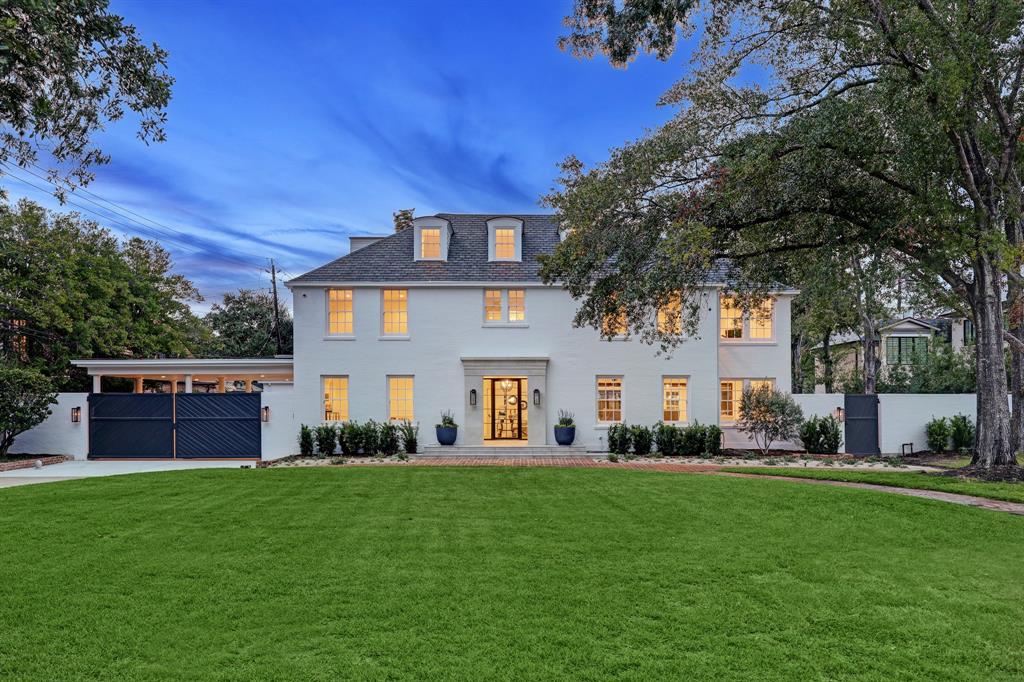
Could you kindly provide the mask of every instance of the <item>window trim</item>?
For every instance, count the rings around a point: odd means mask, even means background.
[[[912,345],[916,346],[918,341],[924,341],[924,355],[928,355],[932,351],[931,344],[932,335],[928,334],[896,333],[885,336],[883,347],[886,366],[914,367],[915,363],[911,361],[902,361],[903,351],[900,347],[903,344],[897,343],[897,362],[889,362],[889,344],[890,340],[900,341],[906,339],[915,341]],[[909,360],[913,360],[913,355],[917,349],[909,351]]]
[[[382,287],[380,290],[380,338],[383,340],[403,340],[410,338],[410,322],[409,318],[410,302],[409,289],[402,287]],[[385,305],[386,291],[405,291],[405,332],[394,332],[390,333],[386,331],[385,315],[386,315]]]
[[[488,231],[488,262],[522,262],[523,240],[523,221],[517,218],[494,218],[487,221]],[[499,229],[512,229],[514,232],[514,256],[511,258],[498,258],[496,255],[496,231]]]
[[[672,374],[661,376],[661,416],[663,423],[674,425],[684,425],[689,423],[689,397],[690,379],[689,375],[678,375]],[[665,392],[667,380],[681,380],[683,383],[683,394],[681,411],[683,419],[678,420],[668,420],[664,419],[665,411]]]
[[[403,421],[407,418],[410,422],[415,420],[415,374],[388,374],[385,378],[385,407],[386,421],[390,423]],[[408,379],[411,381],[410,386],[411,399],[410,400],[410,416],[399,419],[392,417],[391,390],[391,383],[392,379]]]
[[[626,397],[624,375],[620,374],[599,374],[595,376],[594,390],[595,422],[599,428],[606,428],[614,424],[621,424],[625,423],[625,415]],[[600,406],[600,380],[617,379],[619,383],[619,419],[610,421],[601,419]]]
[[[322,400],[321,407],[321,412],[323,416],[323,421],[329,423],[342,423],[351,420],[351,381],[349,375],[321,375],[321,379],[320,383]],[[327,416],[326,402],[333,399],[328,398],[327,389],[327,381],[330,379],[345,379],[345,399],[344,397],[345,409],[344,418],[340,419],[328,419]]]
[[[419,233],[418,246],[419,260],[442,260],[442,231],[440,227],[426,226],[418,227]],[[427,242],[424,239],[424,235],[428,230],[432,233],[436,233],[437,240],[436,244],[437,248],[437,256],[429,256],[424,253],[425,246]]]
[[[355,336],[355,289],[351,287],[327,287],[324,291],[325,321],[325,339],[353,339]],[[351,312],[352,320],[350,332],[343,332],[335,333],[331,331],[331,291],[347,291],[351,292],[350,303],[351,301]]]
[[[742,311],[740,307],[742,324],[740,328],[741,335],[737,337],[723,337],[723,321],[722,310],[724,300],[729,299],[735,301],[735,297],[720,292],[719,296],[718,319],[718,328],[717,335],[720,344],[733,345],[777,345],[778,340],[777,331],[778,316],[777,312],[778,296],[769,296],[763,304],[770,301],[771,307],[770,321],[771,331],[771,337],[751,338],[751,313]]]
[[[528,310],[526,289],[522,287],[486,287],[481,290],[482,304],[482,326],[493,328],[525,328],[529,326]],[[523,291],[523,320],[510,321],[510,295],[510,291]],[[500,320],[488,320],[487,315],[487,292],[498,292],[500,303]]]
[[[448,252],[452,228],[447,220],[438,217],[427,216],[414,219],[412,228],[413,232],[413,260],[430,262],[447,261]],[[422,233],[423,229],[437,229],[439,233],[439,257],[422,257]]]

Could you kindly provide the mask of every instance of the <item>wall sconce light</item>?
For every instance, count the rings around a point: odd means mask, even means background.
[[[541,403],[541,394],[540,390],[535,388],[533,391],[533,404],[538,407]]]
[[[80,423],[81,419],[81,407],[76,406],[71,409],[71,419],[72,423]]]
[[[269,422],[270,418],[270,406],[265,406],[261,408],[261,422]]]
[[[844,421],[844,407],[836,407],[833,412],[833,416],[840,422]]]
[[[477,405],[477,393],[476,389],[471,389],[469,393],[469,403],[472,407]]]

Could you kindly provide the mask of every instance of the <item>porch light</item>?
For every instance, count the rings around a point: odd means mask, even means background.
[[[501,386],[504,391],[507,392],[511,389],[512,384],[510,380],[506,379],[501,382]]]
[[[844,422],[844,411],[843,407],[836,407],[833,412],[833,416],[840,422]]]
[[[80,423],[81,419],[81,407],[77,406],[71,408],[71,419],[72,423]]]
[[[533,391],[533,404],[538,407],[541,403],[541,393],[539,389],[535,388]]]
[[[269,422],[270,418],[270,406],[265,406],[261,408],[261,422]]]
[[[477,393],[476,389],[471,389],[469,393],[469,403],[472,407],[477,405]]]

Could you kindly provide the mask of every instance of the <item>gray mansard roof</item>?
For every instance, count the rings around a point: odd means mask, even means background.
[[[360,282],[540,282],[538,255],[552,252],[560,241],[557,223],[552,215],[535,214],[526,215],[458,214],[441,213],[435,216],[449,221],[452,230],[447,261],[418,261],[414,259],[414,229],[410,228],[390,235],[289,281],[289,285],[297,285]],[[488,262],[488,219],[512,217],[523,221],[521,262]],[[711,282],[724,282],[725,266],[719,266],[710,275]]]

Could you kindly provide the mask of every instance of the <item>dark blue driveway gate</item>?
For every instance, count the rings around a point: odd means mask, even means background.
[[[260,397],[259,393],[195,394],[98,394],[89,395],[89,458],[259,458],[261,453]]]
[[[187,394],[176,395],[176,457],[181,458],[257,458],[261,457],[260,393]]]
[[[174,427],[173,416],[173,396],[169,394],[107,394],[98,393],[89,395],[89,458],[169,458],[173,456]]]

